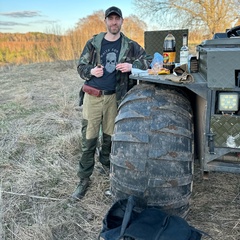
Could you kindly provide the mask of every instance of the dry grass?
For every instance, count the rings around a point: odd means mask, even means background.
[[[81,110],[78,106],[78,91],[83,82],[79,79],[74,62],[57,62],[5,67],[0,69],[0,82],[1,86],[0,105],[0,240],[72,240],[77,239],[96,240],[102,225],[102,220],[112,202],[104,195],[104,191],[109,187],[109,179],[94,171],[90,188],[83,200],[76,203],[70,201],[69,197],[75,188],[78,181],[76,174],[78,166],[78,160],[81,153]],[[196,165],[194,188],[191,203],[191,210],[187,220],[194,226],[207,232],[218,240],[235,240],[240,239],[240,178],[238,174],[211,173],[209,181],[202,181],[200,168]]]

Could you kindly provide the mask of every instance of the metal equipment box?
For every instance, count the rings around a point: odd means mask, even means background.
[[[237,71],[240,71],[240,64],[239,60],[240,52],[240,38],[233,39],[229,39],[223,40],[224,39],[209,40],[205,41],[200,45],[199,45],[197,49],[199,56],[198,55],[199,63],[199,71],[204,77],[207,81],[209,88],[221,88],[230,89],[235,88],[236,84],[236,80],[235,76]]]

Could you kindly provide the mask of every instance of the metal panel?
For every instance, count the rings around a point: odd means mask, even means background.
[[[163,46],[164,40],[167,35],[169,32],[169,30],[165,30],[163,31],[147,31],[144,33],[145,49],[148,54],[152,55],[156,52],[159,52],[161,55],[163,52]],[[171,32],[175,38],[176,40],[176,62],[178,63],[180,60],[180,48],[182,47],[183,41],[183,34],[187,34],[188,37],[188,29],[182,29],[180,30],[171,30]]]
[[[199,55],[199,72],[206,78],[208,83],[208,87],[217,89],[218,88],[226,89],[230,89],[234,88],[239,85],[236,82],[236,72],[240,70],[240,38],[229,38],[225,39],[206,40],[196,47]]]
[[[209,51],[208,50],[207,56],[208,54],[207,65],[207,70],[208,86],[214,88],[234,88],[236,84],[235,81],[235,70],[240,70],[240,49],[233,48],[229,49],[224,48],[222,49],[213,49]]]
[[[211,117],[211,130],[214,135],[214,143],[215,147],[219,147],[240,148],[240,117],[238,116],[224,115],[216,115]]]

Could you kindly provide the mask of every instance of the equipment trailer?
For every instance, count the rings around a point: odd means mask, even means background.
[[[150,206],[158,207],[177,215],[184,216],[188,213],[189,201],[192,190],[193,162],[196,158],[200,160],[200,165],[205,178],[209,172],[214,171],[240,173],[240,47],[240,25],[224,33],[216,34],[213,39],[202,42],[197,48],[197,56],[192,58],[190,69],[195,71],[190,73],[195,81],[188,83],[171,81],[168,75],[131,75],[131,78],[140,82],[127,93],[119,107],[119,112],[116,119],[111,156],[111,176],[110,180],[112,195],[116,200],[131,195],[139,197],[139,208],[143,204]],[[148,42],[145,38],[145,49],[148,49]],[[151,32],[153,39],[155,33]]]

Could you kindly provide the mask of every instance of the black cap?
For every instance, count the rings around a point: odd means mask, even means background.
[[[111,14],[116,14],[120,17],[122,18],[122,13],[120,9],[114,6],[113,6],[109,8],[105,11],[105,18],[106,18]]]

